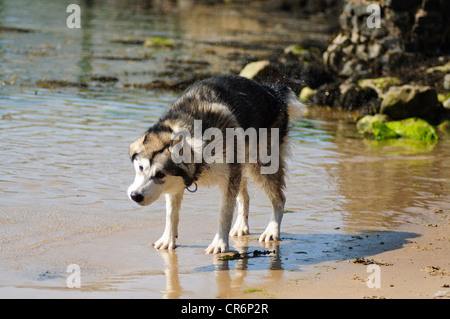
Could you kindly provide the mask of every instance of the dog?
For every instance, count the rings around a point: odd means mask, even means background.
[[[280,227],[284,211],[285,199],[284,193],[289,126],[289,121],[301,116],[304,106],[289,87],[281,84],[263,85],[242,76],[218,76],[195,83],[189,88],[169,107],[158,121],[140,138],[130,145],[130,157],[135,169],[136,175],[133,183],[128,189],[128,197],[141,206],[149,205],[165,193],[166,198],[166,225],[162,237],[153,244],[156,249],[175,250],[178,233],[179,213],[185,189],[192,192],[205,185],[218,185],[223,196],[218,221],[218,230],[212,242],[204,252],[208,254],[226,253],[229,249],[229,236],[243,236],[249,234],[248,216],[249,210],[249,195],[247,189],[248,179],[260,186],[271,202],[272,214],[268,226],[259,238],[260,242],[280,241]],[[233,227],[231,227],[236,201],[238,205],[238,215]],[[244,150],[237,150],[239,137],[241,145],[245,144]],[[207,147],[209,147],[209,157],[202,158]],[[269,152],[273,163],[268,163],[267,156]],[[227,135],[226,141],[219,134]],[[212,132],[216,134],[209,134],[210,139],[204,137]],[[236,133],[228,138],[230,132]]]

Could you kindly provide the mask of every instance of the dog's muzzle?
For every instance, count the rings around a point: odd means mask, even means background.
[[[142,202],[144,200],[144,196],[142,194],[135,192],[131,192],[130,196],[132,200],[138,203]]]

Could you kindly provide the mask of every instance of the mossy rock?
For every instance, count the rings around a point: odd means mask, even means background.
[[[254,78],[265,69],[270,66],[270,62],[267,60],[261,60],[263,61],[258,61],[249,63],[242,69],[239,75],[247,78],[252,79]]]
[[[381,78],[366,79],[362,79],[358,81],[358,85],[364,88],[371,88],[377,91],[380,97],[383,93],[388,87],[401,84],[401,82],[398,78],[394,77],[379,77]]]
[[[399,121],[387,121],[385,116],[379,114],[372,116],[369,115],[364,117],[357,122],[357,131],[367,137],[379,140],[398,138],[406,138],[423,141],[433,141],[439,139],[435,128],[423,119],[415,118],[410,118]]]
[[[442,103],[443,103],[447,100],[450,99],[450,92],[446,92],[448,93],[443,94],[445,93],[439,93],[438,96],[438,101]]]
[[[400,136],[399,134],[392,130],[386,125],[387,118],[388,117],[384,115],[379,114],[375,115],[368,115],[364,117],[357,122],[357,128],[358,132],[369,138],[378,139],[382,139],[399,138]]]
[[[160,48],[162,47],[171,48],[175,47],[175,43],[171,40],[159,37],[152,37],[154,38],[147,39],[144,43],[144,47],[149,48]]]
[[[428,73],[439,72],[445,73],[443,74],[450,73],[450,62],[447,62],[446,64],[429,68],[425,71]]]
[[[418,140],[430,141],[439,139],[435,128],[426,121],[422,119],[416,118],[410,118],[405,120],[388,122],[385,123],[388,128],[398,134],[402,137]]]
[[[291,45],[287,47],[286,47],[284,51],[285,54],[291,54],[304,57],[305,56],[309,55],[309,51],[301,46],[299,45]]]
[[[300,100],[304,102],[305,102],[309,101],[312,96],[317,92],[309,87],[304,87],[301,91],[299,97]]]

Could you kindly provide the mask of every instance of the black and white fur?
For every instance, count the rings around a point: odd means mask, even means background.
[[[249,204],[249,196],[247,190],[247,182],[248,178],[261,187],[272,203],[272,216],[266,229],[258,240],[264,242],[280,240],[280,226],[284,210],[285,196],[283,191],[285,187],[285,159],[290,119],[300,116],[303,107],[291,89],[283,85],[261,85],[251,80],[237,76],[220,76],[196,83],[182,94],[166,111],[154,126],[149,129],[144,135],[130,146],[130,155],[136,171],[135,181],[128,189],[128,196],[140,205],[149,205],[162,195],[166,194],[166,226],[163,235],[154,245],[156,249],[175,249],[178,232],[179,212],[185,188],[195,184],[199,187],[206,185],[219,185],[222,195],[222,203],[218,220],[218,229],[214,239],[204,253],[222,253],[229,250],[228,236],[241,236],[249,234],[248,220]],[[279,128],[279,168],[275,174],[261,174],[261,163],[226,163],[225,159],[222,163],[176,163],[172,160],[170,152],[174,144],[171,134],[185,128],[192,133],[194,120],[202,120],[203,131],[210,127],[218,128],[225,134],[226,128],[270,128]],[[238,216],[233,228],[231,225],[237,200],[238,206]]]

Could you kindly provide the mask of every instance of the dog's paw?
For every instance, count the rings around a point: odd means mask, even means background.
[[[274,222],[270,222],[266,229],[260,237],[259,240],[259,242],[263,242],[278,241],[280,240],[280,235],[279,226],[278,224]]]
[[[229,249],[228,240],[225,240],[219,237],[217,234],[213,241],[204,252],[207,254],[215,254],[228,252]]]
[[[249,235],[249,228],[247,218],[246,218],[242,215],[238,215],[235,223],[233,227],[230,232],[230,236],[242,236]]]
[[[154,247],[157,249],[164,250],[174,250],[176,247],[176,243],[175,239],[170,238],[169,236],[165,236],[163,235],[159,240],[154,243]]]

